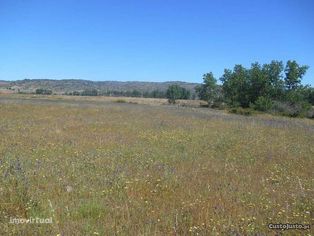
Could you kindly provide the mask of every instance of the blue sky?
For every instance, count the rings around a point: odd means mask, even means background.
[[[293,1],[285,0],[254,1],[250,0],[241,1],[179,0],[109,0],[48,0],[0,0],[0,80],[14,80],[28,78],[73,79],[135,81],[163,81],[178,80],[190,82],[202,82],[202,74],[212,71],[217,79],[221,76],[224,68],[233,68],[234,64],[242,64],[247,67],[253,62],[267,63],[273,59],[286,61],[293,58],[301,64],[306,64],[310,67],[302,83],[314,85],[314,1],[297,0]]]

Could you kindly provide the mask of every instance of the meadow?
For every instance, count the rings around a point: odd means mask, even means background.
[[[84,97],[0,95],[0,235],[186,235],[278,235],[283,232],[268,229],[268,223],[290,223],[313,224],[314,218],[314,120],[271,116],[260,114],[248,117],[205,108],[165,105],[167,100],[124,99],[98,97],[94,98]],[[52,218],[53,224],[10,224],[10,218]],[[313,235],[311,230],[286,230],[284,235]]]

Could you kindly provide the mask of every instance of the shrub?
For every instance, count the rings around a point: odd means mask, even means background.
[[[253,105],[253,107],[255,110],[262,111],[267,111],[271,109],[273,105],[273,103],[271,99],[266,97],[261,96],[259,97],[258,98]]]
[[[232,113],[242,115],[248,116],[252,115],[252,110],[251,110],[247,108],[246,109],[241,107],[234,107],[230,109],[229,112]]]
[[[126,100],[122,99],[118,99],[114,102],[119,103],[126,103]]]
[[[303,102],[296,103],[282,102],[277,101],[273,103],[272,112],[274,113],[278,113],[285,116],[294,117],[306,117],[310,116],[309,111],[311,114],[311,106],[309,103]]]
[[[222,110],[226,108],[226,104],[222,101],[216,100],[218,101],[214,101],[211,105],[211,108],[220,109]]]
[[[312,108],[308,111],[307,112],[306,117],[312,119],[314,119],[314,108]]]

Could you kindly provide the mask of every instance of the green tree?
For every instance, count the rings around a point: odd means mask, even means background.
[[[237,106],[248,107],[250,103],[250,90],[249,71],[241,65],[235,65],[233,71],[226,69],[225,70],[223,75],[220,79],[223,83],[222,87],[224,95],[228,104],[232,106]]]
[[[180,88],[180,99],[186,99],[184,100],[189,99],[190,99],[191,95],[190,91],[185,88],[181,87]]]
[[[219,95],[217,81],[213,75],[213,73],[211,72],[203,75],[203,83],[199,86],[196,87],[195,90],[198,95],[199,99],[203,100],[208,102],[208,105],[211,105],[214,101],[218,99]]]
[[[255,103],[258,98],[261,97],[272,99],[278,99],[282,97],[284,89],[284,82],[282,79],[283,65],[281,61],[273,61],[269,64],[265,64],[262,66],[257,62],[252,64],[249,73],[249,85],[250,95],[249,99],[251,103]]]
[[[307,96],[308,102],[314,106],[314,88],[308,88],[308,92]]]
[[[180,98],[180,87],[177,85],[170,85],[168,88],[166,93],[168,100],[169,103],[174,104],[176,103],[176,100]]]
[[[257,62],[252,64],[250,69],[248,73],[249,73],[249,99],[251,103],[254,103],[259,97],[268,95],[269,87],[269,81],[267,81],[267,79],[266,75],[263,70],[261,65]]]
[[[166,97],[168,98],[168,102],[170,103],[175,104],[177,99],[189,99],[190,97],[190,91],[176,84],[169,86],[166,93]]]
[[[309,67],[306,65],[300,66],[297,62],[293,60],[294,61],[289,60],[286,65],[285,70],[285,76],[286,74],[285,81],[285,86],[288,91],[297,89],[301,84],[301,80],[304,75]]]
[[[267,82],[267,87],[268,85],[265,96],[277,100],[282,98],[283,97],[284,89],[284,83],[282,74],[284,69],[283,62],[274,60],[269,64],[264,64],[263,67],[263,72],[265,75]]]

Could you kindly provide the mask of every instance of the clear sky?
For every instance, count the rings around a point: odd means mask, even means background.
[[[54,79],[73,79],[135,81],[163,81],[178,80],[190,82],[202,82],[202,74],[212,71],[217,79],[221,76],[224,68],[233,68],[234,64],[242,64],[247,67],[253,62],[267,63],[273,59],[286,61],[291,58],[302,64],[311,66],[302,82],[314,85],[314,0],[278,0],[260,1],[246,0],[238,1],[216,0],[105,0],[0,0],[0,80],[35,79],[45,78]]]

